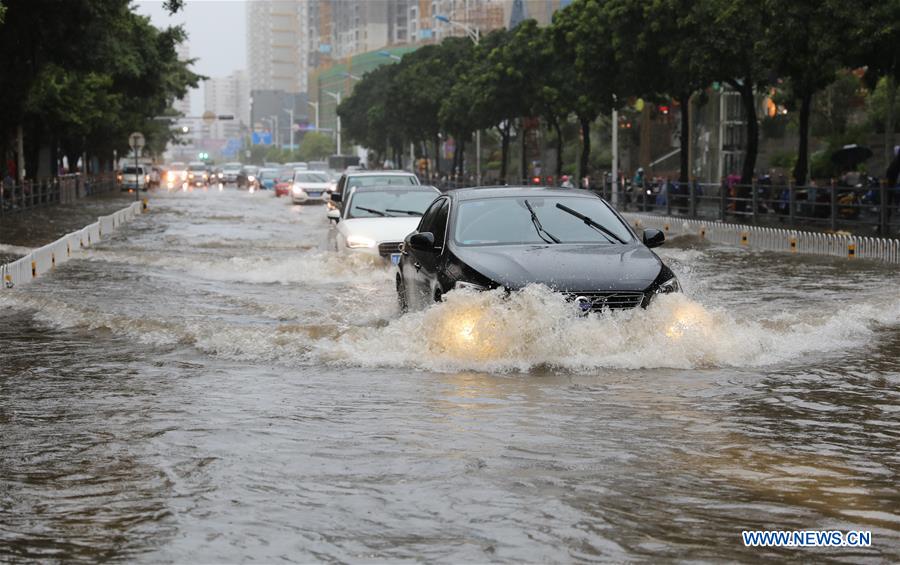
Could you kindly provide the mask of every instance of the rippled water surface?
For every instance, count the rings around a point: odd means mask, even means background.
[[[661,251],[687,287],[687,295],[658,301],[649,310],[580,319],[562,299],[538,286],[511,297],[458,293],[425,312],[398,315],[390,269],[363,259],[336,256],[322,250],[328,228],[322,207],[295,207],[266,193],[218,192],[152,196],[150,213],[36,283],[0,295],[0,560],[184,562],[415,560],[457,562],[678,560],[753,561],[763,557],[883,562],[900,560],[900,301],[896,267],[705,246],[689,239],[671,242]],[[872,548],[764,551],[742,547],[743,529],[871,529]]]

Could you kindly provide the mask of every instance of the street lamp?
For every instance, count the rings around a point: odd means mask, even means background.
[[[442,15],[434,15],[434,18],[439,21],[462,29],[475,45],[479,45],[480,39],[480,31],[477,27],[473,27],[462,23],[451,20],[449,17]],[[476,180],[477,184],[481,185],[481,132],[479,128],[476,132]],[[440,158],[438,154],[437,158]]]
[[[318,133],[320,128],[319,117],[319,102],[308,101],[308,104],[315,109],[315,128]]]
[[[337,155],[341,155],[341,119],[337,111],[337,106],[339,106],[341,102],[341,92],[322,91],[326,94],[330,96],[336,100],[336,106],[335,110],[336,118],[336,133]]]

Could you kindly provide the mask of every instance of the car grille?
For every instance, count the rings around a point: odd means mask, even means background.
[[[378,245],[379,254],[383,257],[388,258],[393,254],[401,252],[400,251],[401,242],[386,242]]]
[[[607,308],[611,310],[628,309],[632,309],[641,305],[644,299],[644,293],[631,291],[619,292],[612,291],[604,292],[592,291],[594,292],[566,292],[567,300],[582,302],[590,306],[585,308],[596,312]]]

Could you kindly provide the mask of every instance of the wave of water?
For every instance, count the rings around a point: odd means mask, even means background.
[[[583,373],[609,368],[624,369],[663,368],[692,369],[759,366],[801,362],[804,354],[839,353],[865,344],[880,327],[900,324],[900,301],[896,297],[845,306],[828,312],[805,310],[749,319],[723,309],[711,309],[683,295],[660,296],[648,309],[612,312],[581,317],[562,296],[538,285],[507,296],[499,292],[448,292],[444,301],[420,312],[388,316],[383,322],[348,328],[346,319],[297,320],[291,323],[256,323],[235,325],[219,320],[200,321],[169,317],[159,318],[104,313],[51,298],[12,293],[0,296],[0,304],[36,309],[36,318],[55,327],[105,329],[153,345],[189,344],[207,353],[229,359],[290,365],[323,364],[378,367],[398,367],[442,371],[475,370],[494,372],[526,372],[539,367]]]

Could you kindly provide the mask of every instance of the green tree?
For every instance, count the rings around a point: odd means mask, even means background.
[[[810,116],[814,95],[834,81],[845,57],[848,46],[847,39],[851,34],[849,30],[854,24],[854,18],[846,4],[835,0],[822,0],[818,2],[797,2],[793,0],[766,0],[764,4],[770,17],[766,27],[765,42],[768,50],[775,54],[774,67],[780,76],[788,80],[788,88],[799,110],[799,140],[798,155],[793,174],[794,180],[799,186],[806,183],[809,170],[809,142]]]
[[[301,161],[312,161],[325,159],[333,152],[335,147],[334,140],[328,135],[317,132],[307,132],[304,135],[299,148],[299,156]]]
[[[165,122],[154,122],[152,118],[166,111],[173,99],[183,94],[201,78],[189,70],[186,63],[178,61],[175,46],[186,38],[180,28],[156,29],[147,19],[132,12],[129,0],[70,0],[63,2],[48,0],[11,0],[6,3],[5,21],[0,25],[0,51],[12,55],[0,59],[0,151],[7,153],[6,141],[14,134],[24,133],[27,170],[32,177],[37,173],[37,158],[42,146],[63,147],[70,160],[83,153],[111,156],[113,149],[126,152],[128,132],[140,129],[150,141],[171,135]],[[180,1],[170,3],[170,9],[179,9]]]
[[[600,0],[576,0],[572,4],[554,14],[552,28],[554,50],[559,54],[560,60],[569,73],[567,79],[571,87],[571,110],[577,117],[581,128],[582,150],[579,161],[579,176],[583,177],[588,174],[591,148],[590,137],[590,126],[601,113],[609,113],[616,104],[616,93],[623,94],[615,85],[620,71],[611,39],[613,33],[611,21],[604,2]],[[619,95],[619,102],[625,98]]]

